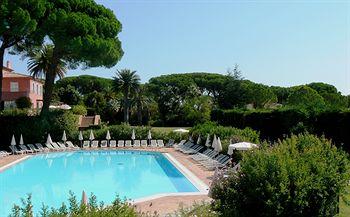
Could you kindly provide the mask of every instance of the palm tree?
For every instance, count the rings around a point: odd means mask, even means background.
[[[49,110],[49,106],[51,101],[53,88],[56,77],[63,78],[67,70],[67,65],[65,61],[56,57],[53,45],[43,45],[43,46],[35,50],[28,55],[29,56],[28,65],[28,69],[33,77],[37,78],[41,78],[45,77],[44,93],[43,97],[43,101],[42,114]]]
[[[140,85],[139,88],[137,88],[133,102],[136,106],[137,112],[137,116],[139,124],[140,125],[142,125],[142,111],[145,109],[143,108],[147,108],[151,101],[149,97],[146,97],[148,96],[144,94],[145,92],[145,87]]]
[[[129,123],[129,118],[130,100],[130,96],[133,92],[134,94],[138,88],[140,84],[140,78],[136,73],[136,71],[132,71],[128,69],[121,69],[123,70],[118,70],[115,77],[112,78],[114,78],[114,82],[113,84],[116,91],[121,91],[123,94],[123,103],[124,117],[124,121],[125,123]]]

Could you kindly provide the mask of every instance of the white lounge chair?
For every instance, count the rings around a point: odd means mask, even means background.
[[[158,146],[159,147],[164,147],[164,141],[162,140],[157,140]]]
[[[21,150],[18,150],[16,146],[11,146],[13,145],[9,146],[11,150],[14,154],[25,154],[25,151]]]
[[[85,140],[84,142],[83,140],[83,148],[86,149],[90,148],[90,141],[89,140]]]
[[[116,148],[116,140],[110,140],[110,145],[109,143],[110,148]]]
[[[33,151],[36,152],[41,152],[44,151],[40,149],[35,147],[33,144],[27,144],[27,147]]]
[[[124,147],[124,140],[118,140],[118,147]]]
[[[132,145],[132,141],[130,140],[126,140],[125,143],[125,147],[131,147]]]
[[[145,147],[144,148],[148,146],[147,141],[148,140],[141,140],[141,147]]]
[[[153,148],[156,148],[157,146],[157,141],[155,140],[151,140],[151,144],[149,145]]]
[[[101,148],[107,148],[108,144],[108,141],[106,140],[102,140],[100,144]]]
[[[41,143],[36,143],[35,146],[39,149],[45,152],[49,152],[51,150],[47,147],[43,147]]]
[[[23,145],[19,145],[20,149],[24,151],[26,152],[24,153],[33,153],[35,152],[27,147],[28,146]]]
[[[139,140],[134,140],[134,147],[140,147],[141,145],[141,141]]]
[[[98,148],[99,141],[97,140],[93,140],[91,144],[91,148]]]
[[[72,149],[73,150],[79,150],[80,148],[76,146],[75,147],[71,141],[67,141],[66,143],[68,148]]]

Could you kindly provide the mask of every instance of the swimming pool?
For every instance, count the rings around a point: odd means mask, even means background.
[[[35,213],[39,212],[43,202],[48,206],[59,207],[63,202],[67,202],[69,195],[69,191],[72,191],[80,201],[83,189],[89,197],[91,192],[95,194],[98,200],[107,203],[111,203],[117,196],[133,200],[152,196],[153,195],[179,193],[196,193],[200,192],[199,187],[192,183],[174,164],[169,161],[169,157],[161,153],[155,152],[124,150],[112,150],[108,151],[83,151],[55,153],[36,155],[0,172],[0,216],[8,216],[14,203],[20,204],[20,199],[31,193]]]

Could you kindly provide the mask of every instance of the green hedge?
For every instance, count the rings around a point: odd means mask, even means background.
[[[204,144],[207,136],[209,133],[211,141],[213,141],[214,134],[219,137],[222,143],[223,151],[225,154],[227,151],[227,149],[231,139],[235,142],[241,142],[243,141],[250,142],[258,144],[260,142],[259,139],[259,133],[256,131],[249,128],[240,129],[232,127],[228,127],[220,126],[212,122],[208,122],[206,123],[197,125],[192,128],[190,132],[194,137],[194,138],[198,138],[199,135],[201,135],[202,141],[203,145]]]
[[[46,141],[47,135],[49,133],[54,141],[60,140],[62,136],[63,130],[66,130],[67,137],[71,137],[76,134],[78,126],[77,127],[78,120],[77,116],[70,112],[64,111],[53,111],[49,113],[44,116],[29,116],[24,112],[20,112],[16,110],[14,113],[8,111],[0,114],[0,124],[1,128],[0,133],[0,150],[7,149],[11,142],[12,135],[15,135],[18,144],[20,136],[22,133],[25,144],[41,142],[42,143]]]
[[[249,127],[260,132],[261,138],[273,141],[277,140],[292,134],[297,134],[305,131],[319,135],[324,135],[328,138],[333,140],[338,145],[343,144],[346,150],[350,151],[350,125],[350,111],[323,111],[316,113],[309,113],[304,110],[296,108],[283,108],[275,110],[255,110],[251,111],[241,110],[214,110],[211,114],[211,119],[219,124],[226,126],[231,126],[239,128]]]

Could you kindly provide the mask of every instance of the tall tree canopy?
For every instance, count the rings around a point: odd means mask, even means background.
[[[48,39],[53,45],[53,61],[47,72],[45,86],[52,86],[55,78],[54,73],[60,60],[66,62],[69,68],[75,68],[80,65],[84,67],[94,67],[99,66],[112,67],[120,60],[123,54],[121,43],[117,37],[122,28],[121,24],[111,10],[97,4],[92,0],[47,0],[50,4],[50,12],[43,25],[43,29],[47,35]],[[42,112],[47,111],[51,100],[52,88],[46,88]]]
[[[37,43],[41,43],[43,39],[43,34],[33,34],[38,30],[40,31],[39,27],[45,14],[46,8],[47,10],[46,0],[28,0],[24,1],[14,0],[1,0],[0,3],[0,60],[0,109],[4,108],[3,107],[2,96],[2,86],[3,70],[5,50],[15,47],[19,48],[15,51],[21,51],[27,45],[32,45]]]
[[[135,94],[136,92],[139,88],[140,82],[140,78],[136,73],[136,71],[133,71],[128,69],[124,69],[122,70],[118,70],[115,77],[114,78],[114,87],[116,91],[121,91],[123,94],[123,101],[124,117],[124,121],[125,123],[129,123],[129,111],[131,104],[130,94]]]

